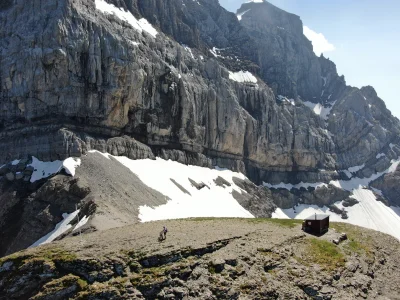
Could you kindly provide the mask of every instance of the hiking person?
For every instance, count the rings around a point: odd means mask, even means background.
[[[161,232],[160,231],[159,240],[160,242],[166,239],[166,235],[168,231],[169,230],[165,227],[167,226],[163,226],[163,228]]]
[[[165,225],[164,227],[163,225],[163,231],[164,239],[165,241],[168,230]]]

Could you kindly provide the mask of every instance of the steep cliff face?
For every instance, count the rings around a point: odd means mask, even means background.
[[[244,172],[257,182],[299,181],[309,179],[335,178],[318,169],[333,170],[365,162],[389,142],[392,133],[398,131],[398,125],[371,88],[360,90],[346,87],[343,78],[338,77],[333,63],[322,57],[315,57],[310,43],[302,34],[302,23],[298,17],[280,10],[267,3],[246,3],[238,12],[242,14],[240,24],[235,16],[221,8],[216,1],[204,0],[199,2],[187,1],[183,7],[179,1],[81,1],[32,2],[28,4],[18,1],[2,10],[1,15],[1,88],[2,160],[15,156],[30,154],[47,159],[54,159],[83,153],[99,144],[91,141],[126,134],[148,144],[158,153],[160,148],[174,149],[203,154],[214,159],[214,163]],[[120,7],[128,17],[139,19],[144,15],[157,29],[150,31],[134,28],[130,21],[110,11]],[[237,71],[243,69],[248,70],[259,76],[256,83],[231,81],[229,71]],[[304,103],[320,103],[322,109],[332,109],[325,119],[311,111]],[[295,98],[291,105],[285,99]],[[263,79],[272,89],[265,85]]]

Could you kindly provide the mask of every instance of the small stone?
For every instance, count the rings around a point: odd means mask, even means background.
[[[9,171],[6,175],[6,179],[10,181],[12,181],[16,178],[15,177],[14,173],[10,172]]]
[[[341,277],[340,274],[335,274],[333,277],[334,280],[338,281],[340,278]]]
[[[336,245],[340,244],[339,243],[339,240],[338,239],[335,239],[331,241]]]
[[[21,172],[17,172],[15,176],[16,181],[17,180],[21,180],[24,176],[25,175]]]
[[[229,259],[225,259],[225,263],[231,266],[237,266],[237,259],[233,258],[227,258]]]
[[[351,263],[353,262],[349,263],[348,263],[346,267],[348,271],[353,272],[353,273],[356,272],[357,268],[358,270],[359,265],[356,263]]]
[[[224,270],[225,262],[224,260],[220,259],[216,259],[211,262],[211,267],[216,271],[214,272],[219,273],[223,271]]]
[[[180,287],[177,287],[173,288],[173,293],[177,296],[181,298],[187,294],[186,290]]]

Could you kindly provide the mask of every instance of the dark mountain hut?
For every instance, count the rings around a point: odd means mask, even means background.
[[[306,232],[319,235],[324,233],[328,231],[329,227],[329,215],[319,214],[315,214],[303,220],[302,226],[302,230]]]

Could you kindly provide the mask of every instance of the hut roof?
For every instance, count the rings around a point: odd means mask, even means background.
[[[320,214],[315,214],[313,215],[312,215],[304,220],[307,220],[305,221],[310,220],[323,220],[330,217],[328,216],[330,215]]]

